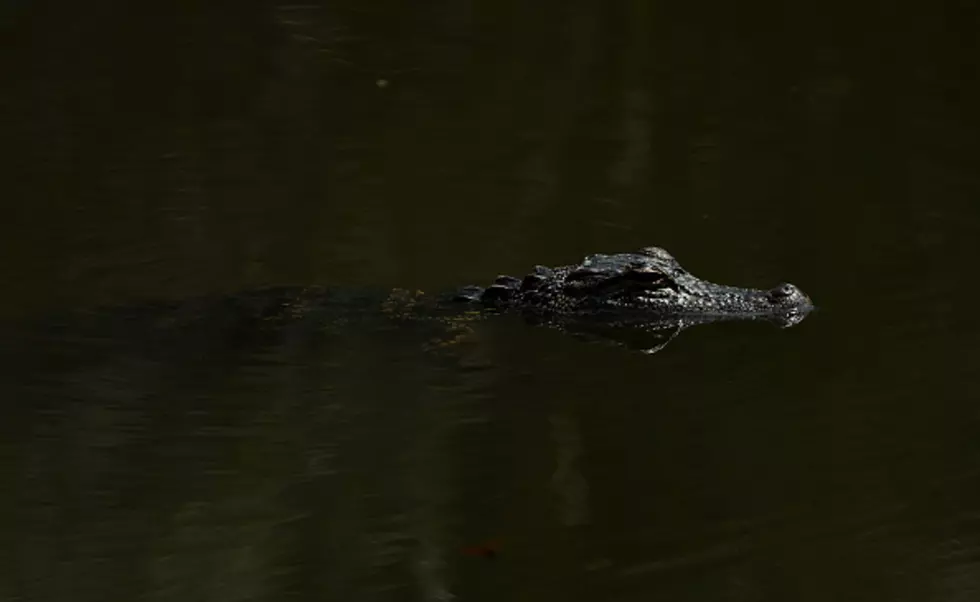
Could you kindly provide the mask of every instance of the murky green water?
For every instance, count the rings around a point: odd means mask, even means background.
[[[0,182],[4,335],[0,387],[0,600],[672,600],[973,600],[980,590],[980,328],[975,309],[980,232],[977,9],[953,1],[919,7],[835,5],[507,2],[313,2],[263,7],[149,3],[14,3],[0,9]],[[292,332],[274,339],[218,337],[216,327],[144,331],[119,316],[58,325],[63,310],[183,300],[281,283],[440,290],[592,254],[665,246],[695,274],[722,283],[766,287],[788,279],[810,294],[820,309],[795,329],[733,323],[691,329],[651,357],[503,318],[470,325],[457,340],[423,323],[402,327],[358,310],[320,332]]]

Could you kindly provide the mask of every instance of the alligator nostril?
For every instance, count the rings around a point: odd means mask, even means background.
[[[784,283],[768,291],[770,298],[775,301],[779,301],[791,297],[797,293],[796,287],[791,284]]]

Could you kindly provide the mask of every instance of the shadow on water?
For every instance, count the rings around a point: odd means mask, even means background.
[[[4,335],[0,344],[0,533],[0,598],[41,600],[176,599],[423,600],[973,600],[980,589],[978,393],[975,259],[980,238],[975,7],[948,2],[914,9],[829,3],[790,7],[646,3],[346,2],[250,6],[54,2],[0,7],[0,180]],[[159,306],[279,284],[400,287],[438,291],[605,251],[626,251],[653,244],[671,249],[692,272],[717,282],[764,287],[789,279],[811,295],[819,310],[792,330],[736,322],[691,328],[654,356],[586,342],[506,316],[450,329],[348,308],[312,329],[229,329],[221,311],[204,320],[161,322],[151,316]]]

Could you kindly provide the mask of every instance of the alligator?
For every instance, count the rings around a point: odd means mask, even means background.
[[[781,327],[793,326],[803,320],[813,307],[809,297],[794,285],[785,283],[767,290],[734,287],[711,283],[691,275],[665,249],[648,246],[634,253],[591,254],[577,264],[555,267],[536,266],[522,278],[500,275],[488,286],[467,286],[448,294],[431,296],[398,288],[390,291],[381,303],[382,312],[397,323],[439,320],[458,336],[469,331],[468,323],[501,313],[519,314],[532,323],[550,327],[587,339],[608,342],[652,353],[660,350],[680,332],[693,325],[726,320],[766,321]],[[274,332],[278,337],[282,328],[329,327],[340,315],[344,324],[358,321],[356,315],[377,311],[377,296],[368,293],[354,294],[329,287],[315,286],[301,288],[277,287],[224,298],[218,303],[224,330]],[[185,304],[182,314],[197,322],[200,315],[215,315],[212,301]]]
[[[232,347],[309,337],[344,328],[347,332],[373,328],[379,312],[388,318],[389,329],[415,322],[441,322],[439,345],[458,340],[470,332],[470,323],[498,314],[517,314],[531,322],[591,340],[604,341],[653,354],[667,345],[678,333],[693,325],[726,320],[768,321],[784,328],[801,322],[814,306],[799,288],[785,283],[765,291],[714,284],[691,275],[664,249],[650,246],[637,252],[588,255],[580,263],[552,268],[537,265],[525,277],[499,276],[488,286],[468,286],[451,293],[431,296],[398,288],[381,295],[323,286],[265,288],[244,293],[130,307],[124,310],[90,312],[86,327],[79,330],[77,316],[71,320],[75,337],[112,337],[120,334],[149,348],[180,339],[180,345],[187,345],[187,332],[203,347],[232,343]]]
[[[578,264],[552,268],[537,265],[524,279],[500,275],[490,287],[465,287],[454,296],[456,300],[481,303],[492,307],[517,309],[543,315],[566,316],[611,316],[661,319],[672,317],[702,322],[723,319],[764,319],[789,327],[801,321],[813,307],[809,298],[795,285],[784,283],[768,291],[721,285],[702,280],[690,274],[664,248],[646,247],[636,253],[598,254],[587,256]]]

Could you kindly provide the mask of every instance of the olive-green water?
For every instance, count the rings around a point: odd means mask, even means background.
[[[980,323],[975,310],[980,249],[980,13],[971,3],[719,2],[302,1],[294,3],[51,1],[0,6],[0,312],[5,331],[0,380],[0,600],[8,601],[484,601],[969,601],[980,596]],[[507,318],[488,320],[448,334],[378,319],[339,319],[337,330],[264,344],[217,341],[207,327],[156,338],[112,319],[73,326],[51,318],[80,308],[128,308],[281,284],[443,290],[544,264],[572,263],[587,253],[631,250],[654,244],[668,248],[693,274],[727,284],[766,287],[790,280],[813,297],[819,309],[794,329],[735,323],[690,329],[653,356],[586,341]]]

